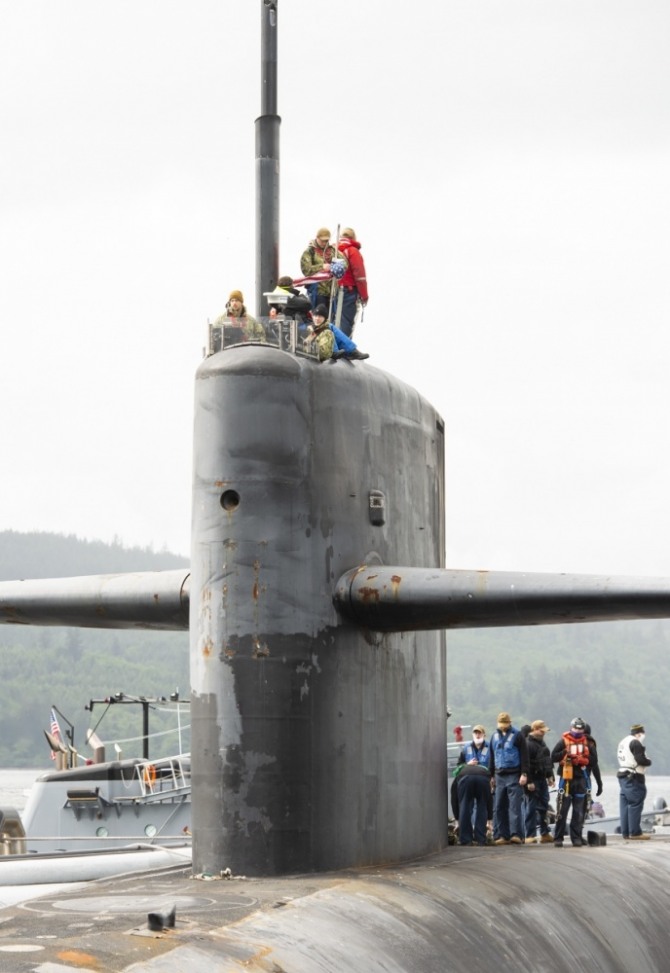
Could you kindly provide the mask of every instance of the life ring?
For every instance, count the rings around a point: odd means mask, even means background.
[[[147,764],[143,769],[142,776],[144,783],[150,787],[153,785],[156,779],[156,770],[155,766],[151,764]]]

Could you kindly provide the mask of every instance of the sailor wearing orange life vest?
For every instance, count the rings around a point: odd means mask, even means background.
[[[567,820],[571,807],[572,811],[568,833],[574,847],[583,846],[582,833],[586,808],[586,798],[590,785],[589,773],[590,767],[590,755],[588,741],[585,731],[585,721],[579,716],[571,721],[570,730],[564,734],[554,748],[551,755],[552,763],[559,763],[559,796],[554,837],[554,847],[562,848],[567,828]]]

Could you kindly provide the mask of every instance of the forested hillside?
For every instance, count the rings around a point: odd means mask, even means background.
[[[598,744],[600,763],[608,770],[616,769],[616,744],[627,732],[632,722],[642,721],[647,733],[645,744],[653,763],[650,773],[670,774],[670,756],[666,726],[670,691],[670,622],[648,621],[482,630],[448,633],[448,701],[452,714],[449,725],[483,723],[490,734],[495,728],[495,718],[500,710],[509,711],[517,727],[541,717],[553,730],[545,737],[550,750],[577,714],[590,723]]]
[[[64,535],[42,532],[23,533],[14,531],[0,531],[0,580],[57,577],[152,570],[167,570],[188,564],[188,558],[167,552],[155,552],[147,548],[125,547],[119,542],[108,544],[101,541],[86,541],[71,535]]]
[[[0,766],[50,766],[49,751],[42,731],[49,728],[49,713],[53,703],[75,724],[75,744],[85,752],[84,734],[92,719],[83,709],[91,698],[102,698],[118,692],[149,696],[166,696],[178,689],[182,697],[189,698],[188,634],[13,626],[1,626],[2,678],[0,685]],[[7,531],[0,533],[0,579],[52,577],[118,572],[171,569],[188,563],[185,558],[164,552],[84,541],[72,536]],[[141,729],[140,714],[129,707],[117,707],[115,731],[123,736],[138,735]],[[102,714],[102,707],[94,709],[93,722]]]

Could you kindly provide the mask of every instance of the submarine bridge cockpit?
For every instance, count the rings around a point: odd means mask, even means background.
[[[285,304],[289,294],[272,292],[264,295],[278,308],[277,313],[264,317],[242,317],[222,316],[213,323],[208,321],[207,326],[206,345],[203,352],[203,357],[208,357],[223,350],[249,343],[262,344],[319,361],[317,342],[311,340],[311,330],[309,322],[298,317],[294,319],[280,312],[281,306]]]
[[[241,319],[239,324],[233,319],[226,319],[225,323],[207,323],[207,342],[204,352],[204,358],[236,346],[252,343],[264,345],[302,356],[318,360],[318,348],[316,342],[309,341],[307,326],[294,320],[281,316],[272,318],[266,317],[255,318],[256,325],[262,327],[262,336],[259,330],[256,335],[250,333]]]

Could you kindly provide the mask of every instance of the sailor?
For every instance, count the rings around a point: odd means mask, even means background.
[[[330,322],[327,325],[334,335],[335,341],[335,345],[332,357],[336,359],[343,358],[351,360],[363,360],[369,358],[369,354],[361,351],[357,347],[356,343],[340,329]],[[312,318],[315,324],[319,321],[326,323],[328,315],[326,304],[318,304],[312,314]]]
[[[590,767],[589,772],[597,784],[596,797],[601,797],[603,790],[602,776],[599,766],[597,751],[597,743],[592,734],[590,723],[585,723],[585,734],[588,742],[590,755]]]
[[[590,778],[589,773],[591,769],[589,743],[585,732],[586,722],[580,717],[575,717],[571,722],[569,731],[563,734],[551,753],[552,763],[559,763],[558,794],[556,812],[556,822],[554,834],[554,847],[562,848],[568,824],[567,819],[571,808],[569,835],[573,846],[580,847],[584,845],[582,834],[586,809],[587,797],[590,793]]]
[[[309,320],[311,305],[309,298],[299,292],[290,276],[282,276],[278,279],[277,286],[267,299],[272,319],[282,313],[286,317],[297,321],[301,331],[305,329]],[[282,297],[282,301],[276,304],[272,303],[272,293]]]
[[[645,773],[647,767],[651,765],[651,760],[647,757],[644,745],[645,733],[643,724],[637,723],[631,726],[629,734],[620,741],[617,750],[617,756],[619,767],[617,774],[620,790],[620,808],[621,834],[624,839],[639,840],[648,840],[650,835],[641,831],[641,816],[647,792]]]
[[[330,230],[322,226],[317,232],[315,237],[302,254],[300,262],[302,274],[306,277],[323,272],[329,272],[331,268],[331,262],[338,255],[335,246],[330,243]],[[332,278],[321,281],[317,281],[307,284],[306,287],[313,309],[320,303],[329,304],[331,296]]]
[[[348,265],[346,271],[339,281],[338,294],[338,302],[342,300],[342,306],[339,323],[336,312],[334,316],[336,322],[347,335],[351,337],[354,328],[355,318],[359,303],[365,308],[368,301],[368,291],[365,264],[361,252],[361,244],[357,239],[355,231],[348,227],[341,231],[341,235],[338,244],[338,251],[346,260]]]
[[[474,820],[475,840],[479,845],[486,844],[486,835],[493,817],[493,798],[491,794],[491,775],[489,771],[489,757],[491,747],[486,737],[486,730],[480,722],[472,728],[472,740],[465,744],[458,757],[458,767],[484,767],[487,774],[472,774],[469,770],[465,776],[467,783],[461,784],[462,769],[456,779],[458,811],[454,807],[454,802],[452,797],[452,808],[459,823],[458,828],[461,845],[470,844],[472,840],[472,826]],[[465,832],[461,823],[461,810],[466,816],[470,824],[465,824]],[[462,810],[465,803],[466,809]]]
[[[215,320],[213,327],[217,329],[228,326],[241,331],[242,340],[249,341],[266,342],[266,336],[262,324],[248,314],[244,301],[243,293],[236,289],[231,292],[223,315]]]
[[[527,739],[529,762],[529,775],[526,787],[525,808],[525,843],[552,843],[553,838],[549,831],[548,817],[549,799],[549,788],[554,785],[553,766],[549,750],[544,740],[545,735],[550,729],[543,720],[536,720],[531,723]],[[536,835],[538,824],[540,832],[539,840]]]
[[[490,751],[490,746],[486,739],[486,732],[485,728],[482,724],[478,724],[473,727],[472,734],[472,740],[464,745],[459,755],[458,764],[466,763],[473,765],[478,763],[488,768]]]
[[[497,718],[497,728],[491,738],[489,769],[493,777],[492,784],[494,791],[494,844],[522,844],[524,840],[523,801],[523,788],[527,782],[528,756],[526,740],[520,730],[513,726],[510,715],[502,711]]]
[[[310,332],[305,339],[306,344],[316,341],[318,352],[319,361],[322,362],[332,358],[335,345],[335,337],[332,331],[328,327],[324,316],[317,316],[310,328]]]
[[[474,839],[478,845],[485,845],[487,836],[487,822],[490,816],[491,780],[488,767],[476,761],[472,763],[460,763],[454,771],[455,778],[451,793],[452,810],[458,821],[459,845],[472,845]]]

